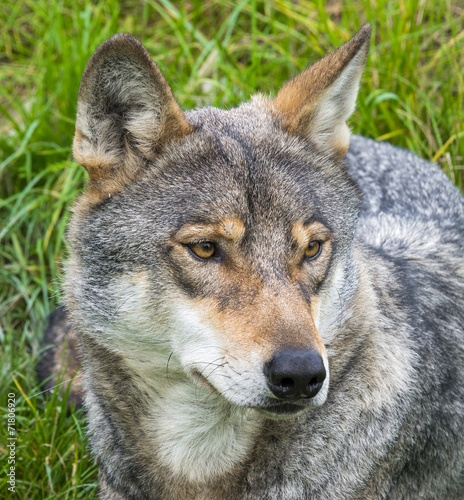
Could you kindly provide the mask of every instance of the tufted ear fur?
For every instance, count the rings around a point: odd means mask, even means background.
[[[193,130],[176,101],[168,84],[142,44],[130,35],[122,33],[113,36],[98,47],[85,68],[79,91],[77,110],[76,130],[73,149],[76,160],[88,170],[90,178],[90,185],[111,191],[108,186],[127,182],[145,159],[149,159],[156,155],[165,143],[188,134]]]
[[[345,122],[354,110],[360,79],[367,57],[370,42],[371,28],[370,24],[365,24],[353,38],[335,51],[311,66],[296,77],[283,85],[274,100],[270,103],[272,112],[278,116],[283,127],[291,133],[302,136],[307,139],[322,151],[337,156],[342,156],[348,151],[350,132]]]

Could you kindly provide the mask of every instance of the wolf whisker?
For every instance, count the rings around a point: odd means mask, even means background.
[[[41,395],[49,392],[53,392],[55,388],[56,388],[64,384],[66,384],[71,382],[75,379],[74,378],[74,377],[55,385],[54,386],[37,393],[30,396],[24,399],[26,401],[34,398]]]

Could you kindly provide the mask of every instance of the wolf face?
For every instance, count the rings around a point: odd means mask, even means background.
[[[145,379],[171,378],[193,381],[192,389],[214,393],[241,407],[253,408],[273,417],[294,415],[311,406],[324,404],[329,387],[329,365],[325,346],[334,332],[321,319],[321,312],[335,318],[341,302],[349,300],[353,287],[345,285],[352,272],[352,243],[360,194],[341,166],[350,141],[345,121],[353,109],[359,81],[368,51],[370,28],[367,24],[350,42],[285,85],[273,101],[260,97],[229,111],[207,108],[183,114],[168,86],[143,46],[129,35],[115,35],[98,49],[87,66],[80,88],[74,155],[90,174],[89,187],[76,206],[70,234],[73,255],[68,265],[67,289],[70,306],[83,336],[123,356],[131,367]]]

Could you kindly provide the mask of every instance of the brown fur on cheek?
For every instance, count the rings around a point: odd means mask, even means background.
[[[268,290],[264,289],[253,293],[242,291],[242,296],[255,297],[246,304],[241,303],[241,307],[222,309],[218,299],[209,297],[192,300],[195,309],[205,323],[209,325],[218,336],[218,344],[226,349],[232,357],[249,359],[251,352],[255,352],[264,364],[277,350],[291,348],[298,349],[315,348],[322,356],[326,356],[323,341],[315,325],[315,316],[318,312],[318,298],[313,297],[310,308],[303,298],[293,293],[283,293],[278,295]]]

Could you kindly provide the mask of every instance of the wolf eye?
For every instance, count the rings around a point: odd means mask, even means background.
[[[190,251],[197,257],[201,259],[208,259],[214,257],[216,254],[216,247],[213,242],[203,241],[187,245]]]
[[[305,251],[305,258],[308,260],[312,260],[319,256],[321,252],[322,248],[322,243],[318,241],[313,241],[308,244],[308,245]]]

